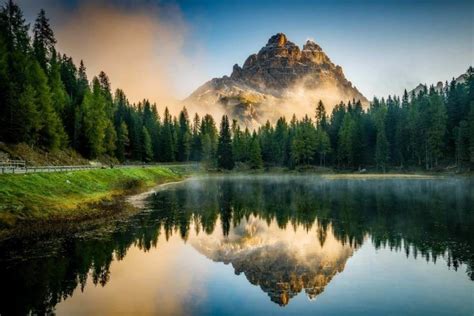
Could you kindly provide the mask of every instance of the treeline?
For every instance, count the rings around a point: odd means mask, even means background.
[[[0,9],[0,140],[9,143],[24,143],[52,150],[71,147],[87,158],[113,157],[121,161],[129,160],[150,162],[203,161],[210,167],[233,169],[236,163],[257,169],[266,166],[282,166],[292,168],[299,165],[317,165],[344,168],[363,168],[373,165],[384,171],[389,165],[404,168],[415,166],[430,169],[443,166],[471,167],[474,163],[474,73],[471,66],[464,84],[453,81],[440,91],[431,87],[411,96],[405,91],[403,98],[374,99],[367,110],[357,101],[337,104],[329,116],[322,101],[317,104],[315,118],[307,116],[298,121],[294,116],[289,122],[281,117],[273,126],[268,122],[257,130],[241,129],[237,122],[230,122],[226,115],[222,118],[219,130],[212,115],[189,117],[185,108],[174,118],[166,108],[161,118],[155,105],[146,100],[131,105],[124,92],[119,89],[112,93],[109,77],[103,72],[89,81],[82,60],[77,68],[71,57],[59,54],[55,48],[56,40],[44,11],[39,13],[32,30],[32,39],[20,8],[11,0]]]

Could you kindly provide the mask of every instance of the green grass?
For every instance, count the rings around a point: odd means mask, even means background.
[[[88,211],[87,205],[107,199],[117,195],[122,195],[135,191],[139,191],[153,186],[157,184],[180,179],[180,175],[168,168],[160,167],[146,168],[98,169],[71,172],[43,173],[20,175],[0,175],[0,222],[1,226],[13,226],[17,220],[49,219],[54,217],[67,218],[74,218]]]

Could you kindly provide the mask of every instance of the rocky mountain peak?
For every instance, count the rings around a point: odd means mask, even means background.
[[[312,40],[311,39],[307,40],[303,47],[303,52],[304,50],[315,51],[322,51],[322,48],[316,43]]]
[[[274,117],[268,117],[268,111],[263,109],[270,105],[273,109],[278,107],[278,103],[285,104],[290,104],[292,98],[297,94],[299,103],[307,103],[307,113],[311,113],[316,102],[320,100],[331,106],[342,101],[360,100],[364,104],[368,104],[368,100],[345,78],[342,67],[334,64],[318,44],[311,40],[306,41],[302,48],[290,41],[284,33],[277,33],[269,38],[268,42],[256,53],[250,55],[240,67],[237,63],[233,67],[231,75],[213,79],[199,88],[186,100],[195,103],[200,103],[207,107],[211,104],[220,104],[228,111],[230,115],[252,125],[259,124],[268,120],[274,120],[283,115],[291,115],[291,113],[278,113],[278,109],[272,111]],[[303,93],[305,97],[301,97]]]
[[[267,45],[268,46],[275,46],[284,47],[287,42],[287,38],[285,34],[283,33],[277,33],[277,34],[273,36],[268,40]]]

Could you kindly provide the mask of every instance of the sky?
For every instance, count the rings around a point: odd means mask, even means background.
[[[308,38],[316,41],[335,64],[341,65],[347,78],[368,98],[402,93],[405,88],[410,90],[420,83],[430,84],[451,79],[465,72],[469,66],[474,64],[474,2],[469,0],[432,1],[416,0],[376,0],[310,1],[223,0],[219,1],[176,0],[172,1],[136,0],[85,1],[75,0],[19,0],[28,20],[33,20],[41,7],[45,9],[57,36],[59,49],[76,60],[84,59],[90,76],[102,70],[109,74],[114,88],[120,87],[133,99],[146,97],[159,102],[166,102],[174,97],[184,98],[209,79],[230,74],[235,63],[241,65],[250,54],[255,53],[276,33],[283,31],[292,42],[302,46]]]

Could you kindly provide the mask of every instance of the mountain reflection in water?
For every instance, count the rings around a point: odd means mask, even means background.
[[[225,237],[214,234],[210,235],[201,234],[190,243],[200,252],[212,260],[232,264],[237,274],[244,273],[250,283],[260,286],[262,290],[268,294],[273,302],[283,306],[288,304],[289,300],[303,290],[311,300],[322,292],[335,274],[342,271],[347,260],[353,254],[353,247],[347,244],[343,244],[334,237],[330,228],[324,232],[325,238],[321,243],[314,242],[319,230],[315,227],[307,229],[300,226],[295,229],[281,230],[274,221],[268,223],[251,215],[249,219],[244,219]]]
[[[0,272],[2,299],[0,314],[46,313],[55,311],[56,305],[73,299],[82,291],[87,291],[89,282],[107,289],[115,274],[111,266],[114,261],[127,263],[137,256],[136,249],[151,253],[143,260],[155,260],[156,269],[176,255],[175,250],[164,245],[176,235],[200,254],[214,261],[231,265],[236,274],[244,274],[249,283],[259,286],[277,305],[285,306],[299,293],[303,292],[312,300],[323,292],[336,274],[342,272],[347,262],[365,242],[370,241],[376,249],[387,248],[397,252],[402,251],[410,258],[422,258],[430,263],[442,258],[447,268],[455,270],[461,267],[473,281],[474,253],[474,182],[468,178],[443,179],[371,180],[332,180],[314,176],[268,176],[246,177],[235,176],[193,179],[158,192],[148,198],[142,212],[128,219],[109,222],[85,233],[37,240],[11,240],[0,244]],[[135,288],[138,297],[153,297],[144,302],[160,301],[160,312],[167,311],[165,302],[177,297],[179,292],[186,293],[195,281],[182,282],[182,286],[167,284],[168,288],[163,290],[165,275],[151,287]],[[185,252],[197,272],[205,264],[193,253]],[[146,268],[153,274],[153,265],[146,262],[134,269]],[[168,293],[161,301],[154,295],[153,291]],[[117,276],[132,275],[130,271],[123,267],[127,272],[117,272]],[[195,303],[184,299],[177,305],[191,305]],[[57,310],[67,314],[67,309],[60,304]],[[170,314],[193,312],[169,310]],[[86,304],[77,304],[76,308],[86,308]],[[95,294],[98,299],[103,291]],[[121,287],[115,291],[126,291]],[[112,296],[119,303],[120,298]],[[176,294],[170,287],[175,286]],[[159,253],[154,255],[155,247]]]

